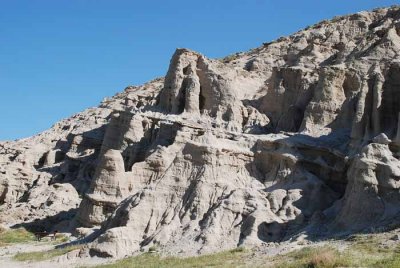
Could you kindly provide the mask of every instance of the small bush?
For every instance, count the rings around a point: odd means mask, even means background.
[[[307,268],[331,268],[341,266],[344,264],[339,252],[335,249],[329,247],[315,248],[307,247],[296,251],[286,254],[283,259],[281,255],[279,258],[276,267],[283,268],[296,268],[300,267]]]
[[[51,237],[47,237],[50,242],[51,240],[52,244],[58,244],[67,242],[71,239],[69,237],[63,234],[57,233],[55,239],[55,241],[54,239],[53,241]]]
[[[157,247],[155,246],[150,246],[148,250],[148,252],[156,252],[157,251]]]
[[[58,240],[60,242],[64,243],[69,241],[69,237],[68,237],[64,235],[59,236],[61,237],[56,236],[56,242]]]
[[[242,247],[239,247],[235,248],[229,251],[229,252],[234,253],[246,252],[246,248]]]
[[[219,60],[224,63],[228,63],[237,59],[240,57],[241,52],[237,52],[239,53],[232,54],[220,59]]]
[[[321,252],[317,252],[310,257],[310,260],[308,264],[309,267],[334,267],[338,260],[338,254],[332,250],[326,250]]]

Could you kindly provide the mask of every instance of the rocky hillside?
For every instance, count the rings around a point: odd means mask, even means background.
[[[171,60],[166,76],[141,86],[129,87],[101,104],[56,124],[49,130],[31,138],[0,144],[0,220],[10,226],[24,226],[31,229],[60,230],[82,236],[90,256],[124,257],[154,245],[169,253],[201,254],[241,246],[253,246],[271,242],[281,242],[302,237],[312,241],[350,233],[395,228],[400,222],[400,7],[392,7],[340,17],[321,22],[311,27],[244,53],[239,53],[217,60],[186,49],[177,49]]]

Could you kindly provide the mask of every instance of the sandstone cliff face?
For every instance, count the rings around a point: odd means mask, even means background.
[[[58,123],[50,130],[29,139],[0,143],[0,198],[2,221],[9,224],[22,224],[32,228],[49,227],[72,231],[76,228],[101,228],[91,237],[90,255],[124,257],[154,244],[171,253],[199,254],[240,246],[285,241],[304,233],[311,239],[323,238],[333,234],[357,232],[400,223],[400,119],[400,8],[394,7],[335,18],[244,53],[239,53],[221,60],[209,59],[199,53],[185,49],[178,49],[173,56],[165,79],[158,79],[139,87],[130,87],[100,105]]]

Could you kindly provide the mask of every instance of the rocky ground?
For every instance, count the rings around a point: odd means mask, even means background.
[[[295,240],[281,243],[266,243],[250,248],[241,247],[234,250],[196,257],[172,256],[166,252],[162,252],[157,249],[150,252],[143,252],[134,257],[119,260],[111,258],[81,258],[79,249],[68,249],[66,254],[48,254],[63,243],[52,243],[48,241],[11,244],[5,247],[0,247],[0,267],[25,267],[29,268],[42,267],[87,267],[110,268],[139,267],[259,267],[297,268],[302,267],[384,267],[395,268],[400,266],[400,230],[396,229],[389,232],[352,235],[346,238],[341,237],[315,242],[308,241],[300,237]],[[42,254],[38,260],[38,252]]]
[[[16,254],[38,252],[46,252],[55,248],[55,245],[46,243],[42,243],[30,242],[32,243],[17,244],[4,247],[0,247],[0,267],[21,268],[47,268],[58,267],[62,268],[73,267],[88,267],[103,264],[110,261],[105,259],[95,258],[88,259],[86,258],[79,258],[79,250],[72,251],[66,254],[61,256],[57,256],[49,259],[39,261],[35,260],[30,260],[22,261],[14,259]]]
[[[171,60],[167,75],[141,86],[132,86],[111,98],[107,98],[97,107],[88,109],[56,124],[50,129],[36,136],[16,141],[0,142],[0,222],[11,228],[23,227],[33,232],[58,230],[73,235],[85,246],[78,251],[80,259],[128,257],[155,247],[166,254],[188,256],[229,250],[240,247],[262,247],[266,244],[283,245],[298,238],[312,244],[338,237],[344,238],[358,233],[392,231],[400,222],[400,44],[400,7],[391,7],[334,18],[246,52],[238,53],[222,59],[210,59],[199,53],[185,49],[177,49]]]

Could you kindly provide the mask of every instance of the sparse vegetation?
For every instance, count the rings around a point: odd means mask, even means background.
[[[332,18],[332,22],[338,22],[344,18],[343,16],[335,16]]]
[[[275,267],[280,268],[298,268],[302,267],[307,268],[317,268],[322,267],[326,268],[331,267],[336,267],[343,266],[340,257],[340,253],[335,249],[329,247],[317,248],[313,248],[307,247],[300,250],[292,252],[288,254],[280,256],[276,256],[274,259]]]
[[[62,234],[57,234],[56,237],[56,241],[53,242],[58,243],[64,243],[69,241],[69,237],[66,236]]]
[[[240,54],[241,53],[234,53],[236,54],[232,54],[220,59],[219,60],[224,63],[228,63],[238,58]]]
[[[235,248],[229,251],[229,252],[234,253],[241,253],[246,252],[246,248],[244,247],[238,247],[236,248]]]
[[[4,247],[13,244],[32,242],[36,241],[34,234],[30,232],[23,228],[13,229],[5,229],[0,227],[0,247]],[[45,240],[39,243],[43,243],[45,241],[51,242],[53,244],[58,244],[67,242],[69,239],[68,237],[62,234],[57,234],[56,236],[56,240],[53,241],[49,238],[44,238]]]
[[[12,229],[8,230],[2,229],[0,231],[0,246],[5,246],[9,244],[19,243],[23,243],[31,241],[35,240],[34,239],[34,235],[23,228],[18,228],[20,229]]]
[[[195,257],[182,258],[176,257],[162,257],[158,255],[146,253],[138,256],[125,259],[112,264],[102,265],[96,267],[107,268],[141,268],[148,267],[161,268],[172,267],[176,268],[191,267],[236,267],[240,265],[244,265],[247,263],[243,257],[244,253],[244,249],[240,247],[240,250],[233,250],[210,255],[206,255]]]
[[[216,254],[185,258],[171,257],[162,257],[156,254],[152,254],[146,253],[138,256],[125,259],[112,264],[103,265],[97,267],[106,268],[165,267],[260,267],[291,268],[324,268],[347,267],[361,267],[396,268],[400,267],[400,246],[387,247],[381,244],[385,240],[379,239],[373,236],[363,235],[357,235],[348,240],[349,245],[340,250],[333,246],[311,247],[307,247],[284,254],[271,257],[252,254],[252,251],[241,247],[228,251]]]
[[[305,31],[306,31],[312,28],[313,27],[309,25],[305,27],[304,30]]]
[[[19,261],[42,261],[54,258],[55,257],[63,255],[74,250],[82,248],[82,246],[80,245],[73,245],[75,246],[70,246],[62,248],[54,249],[46,251],[34,252],[25,252],[16,254],[13,258],[14,260]]]
[[[341,251],[332,247],[308,247],[280,256],[274,257],[274,267],[281,268],[285,267],[286,268],[322,268],[345,267],[386,267],[391,268],[400,267],[400,251],[399,246],[392,247],[386,247],[381,245],[381,241],[371,236],[357,236],[352,239],[352,245]]]

